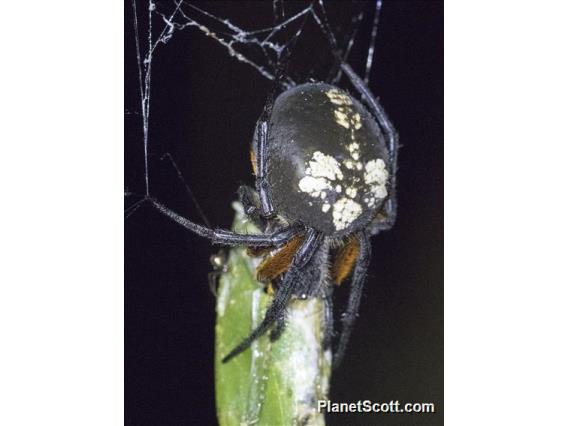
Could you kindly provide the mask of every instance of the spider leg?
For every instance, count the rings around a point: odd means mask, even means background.
[[[369,236],[366,231],[362,231],[358,236],[360,245],[360,253],[353,275],[347,308],[341,319],[342,323],[342,329],[337,350],[334,357],[334,368],[338,367],[343,359],[354,324],[357,317],[364,283],[371,256],[371,246]]]
[[[357,238],[351,238],[341,247],[336,256],[331,271],[333,281],[338,286],[342,284],[344,280],[350,276],[352,272],[359,255],[359,242]]]
[[[375,235],[382,231],[388,230],[392,228],[395,222],[396,216],[396,199],[388,199],[384,206],[382,210],[373,220],[370,225],[370,231],[371,235]]]
[[[374,97],[367,85],[363,81],[346,62],[342,62],[341,67],[353,85],[361,95],[363,100],[368,106],[380,126],[385,133],[388,141],[390,169],[389,197],[385,204],[384,211],[386,215],[386,219],[382,221],[376,231],[390,229],[394,224],[397,212],[396,189],[396,176],[398,160],[399,139],[398,134],[380,103],[378,99]]]
[[[304,284],[303,279],[304,271],[308,265],[313,253],[321,246],[322,236],[312,229],[308,229],[308,234],[302,245],[298,250],[287,273],[279,286],[272,303],[267,310],[264,318],[260,324],[252,331],[250,335],[246,338],[223,358],[221,362],[225,363],[249,348],[252,343],[268,331],[275,321],[279,321],[285,317],[286,309],[290,300],[296,289],[300,288]]]
[[[270,333],[270,341],[274,342],[280,338],[286,327],[286,319],[285,310],[279,317],[275,319],[275,324],[273,328]]]
[[[261,215],[266,218],[274,217],[275,213],[267,177],[268,159],[268,153],[269,125],[275,98],[276,92],[280,86],[281,81],[289,55],[278,63],[272,87],[269,93],[262,113],[256,125],[253,141],[254,153],[256,157],[256,165],[255,169],[256,177],[256,188],[259,194]]]
[[[242,185],[238,187],[237,193],[240,201],[243,206],[244,211],[247,216],[259,229],[264,230],[266,227],[266,220],[261,216],[260,211],[260,203],[258,195],[254,189],[246,185]]]
[[[300,247],[293,261],[293,265],[295,265],[301,268],[305,266],[311,259],[316,250],[320,247],[323,236],[321,233],[319,233],[312,228],[309,228],[306,234],[306,237],[303,243]]]
[[[324,307],[324,325],[325,323],[323,343],[324,350],[328,349],[331,345],[333,339],[334,333],[333,301],[332,295],[333,291],[333,286],[329,284],[324,291],[323,299]]]
[[[273,94],[271,94],[255,129],[254,143],[256,147],[256,159],[257,163],[256,170],[256,186],[260,199],[260,211],[262,216],[266,218],[273,216],[275,212],[270,194],[267,176],[267,167],[269,120],[272,107],[274,101]]]
[[[237,246],[241,245],[257,247],[268,246],[278,246],[285,243],[299,233],[299,229],[295,227],[289,227],[271,234],[240,234],[232,231],[221,229],[212,229],[195,223],[187,219],[155,200],[151,198],[152,205],[163,214],[190,231],[198,235],[211,240],[212,243],[230,246]]]

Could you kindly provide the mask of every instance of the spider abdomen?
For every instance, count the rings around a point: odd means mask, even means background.
[[[364,106],[350,95],[334,86],[322,83],[309,83],[287,90],[276,99],[271,116],[268,154],[267,177],[275,210],[281,215],[294,222],[298,221],[327,235],[337,237],[349,234],[367,225],[376,215],[388,194],[388,185],[391,165],[387,162],[389,158],[384,136],[376,122]]]

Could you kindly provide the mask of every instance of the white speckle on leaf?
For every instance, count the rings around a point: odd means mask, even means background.
[[[225,311],[228,303],[229,302],[230,290],[230,286],[228,285],[223,285],[225,286],[220,286],[220,291],[217,297],[217,307],[218,313],[220,317],[224,316]]]
[[[341,185],[337,185],[335,188],[335,190],[337,193],[341,193],[342,192],[342,188]]]
[[[297,401],[310,401],[314,396],[314,386],[319,380],[320,355],[321,342],[317,333],[319,317],[313,314],[316,310],[317,302],[316,298],[311,298],[298,303],[289,310],[288,319],[289,328],[293,330],[296,335],[296,348],[290,352],[284,361],[288,367],[294,369],[287,374],[285,379],[289,381],[289,385],[294,391]]]
[[[322,207],[322,212],[325,213],[330,210],[331,205],[328,203],[324,203]]]

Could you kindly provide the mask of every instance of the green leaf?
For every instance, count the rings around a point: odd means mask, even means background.
[[[220,359],[244,339],[263,318],[264,314],[272,299],[264,290],[264,285],[254,279],[259,260],[247,256],[245,248],[235,248],[230,251],[227,272],[220,278],[217,300],[215,367],[217,416],[221,426],[266,425],[324,425],[324,417],[317,409],[317,400],[327,400],[331,370],[331,351],[323,351],[324,319],[323,303],[320,299],[295,300],[289,305],[287,326],[281,337],[275,342],[270,342],[267,334],[254,342],[252,347],[223,365]],[[240,204],[233,203],[236,214],[233,230],[243,233],[259,233],[258,229],[245,218]]]

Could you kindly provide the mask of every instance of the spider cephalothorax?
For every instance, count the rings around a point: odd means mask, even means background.
[[[336,353],[336,364],[342,358],[359,307],[363,285],[371,254],[370,236],[393,226],[396,213],[395,183],[398,141],[396,133],[379,103],[349,65],[342,63],[341,67],[359,93],[369,109],[351,95],[335,86],[323,83],[309,83],[288,89],[275,99],[272,92],[257,124],[251,148],[251,156],[257,189],[242,185],[238,192],[246,214],[262,230],[260,235],[244,235],[225,230],[207,228],[185,219],[156,201],[152,201],[156,208],[186,228],[219,244],[231,246],[248,246],[250,255],[264,257],[257,270],[257,279],[272,284],[274,299],[260,325],[223,359],[224,363],[248,348],[253,341],[271,329],[271,338],[277,338],[284,329],[287,305],[293,297],[301,298],[322,297],[326,303],[326,344],[330,344],[333,330],[331,296],[334,284],[340,284],[351,275],[351,289],[346,311],[342,317],[343,326]]]

